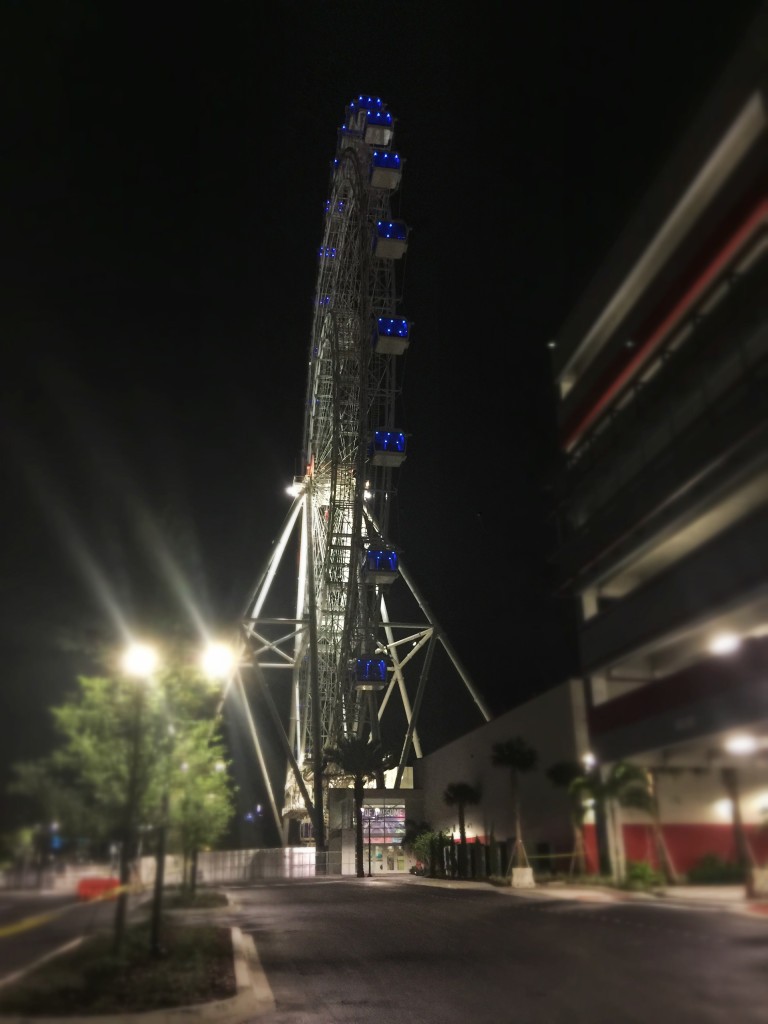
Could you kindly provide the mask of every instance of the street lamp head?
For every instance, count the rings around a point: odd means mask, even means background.
[[[708,646],[711,653],[722,656],[734,653],[738,650],[741,644],[741,638],[735,633],[726,632],[715,635]]]
[[[151,675],[158,665],[158,656],[156,650],[150,645],[143,643],[132,643],[125,651],[122,657],[122,669],[128,675],[146,678]]]
[[[758,744],[757,740],[754,736],[747,734],[741,734],[733,736],[726,740],[725,745],[726,751],[731,754],[743,756],[756,752],[758,748]]]
[[[236,662],[235,653],[230,645],[219,642],[211,642],[202,655],[202,666],[205,673],[212,678],[219,679],[224,679],[232,672]]]

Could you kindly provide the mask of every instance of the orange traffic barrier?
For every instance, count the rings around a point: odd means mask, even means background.
[[[79,900],[112,899],[116,898],[117,891],[120,887],[119,879],[112,877],[85,877],[78,882],[77,889],[77,896]]]

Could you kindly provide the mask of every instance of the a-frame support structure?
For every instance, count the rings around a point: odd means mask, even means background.
[[[260,576],[242,621],[242,666],[233,682],[239,711],[243,714],[268,793],[270,807],[281,836],[286,843],[285,818],[309,817],[317,824],[317,805],[322,803],[322,781],[310,756],[332,742],[327,694],[318,693],[318,610],[314,601],[312,515],[309,482],[298,483],[298,490],[279,537]],[[376,587],[375,651],[388,662],[387,680],[379,691],[355,694],[368,705],[370,735],[375,736],[386,715],[396,713],[403,729],[394,786],[399,788],[410,757],[423,755],[417,726],[437,647],[443,648],[458,681],[465,687],[484,722],[492,716],[406,566],[400,559],[395,581]],[[244,683],[251,680],[268,709],[268,725],[280,743],[288,767],[284,794],[279,794],[265,764],[263,724],[255,721]],[[298,574],[292,578],[295,595],[293,614],[268,616],[272,593],[285,579],[292,559]],[[288,715],[281,716],[273,696],[271,686],[291,686]],[[407,617],[390,618],[390,602],[390,587],[397,588],[397,608],[407,608]],[[372,536],[378,536],[375,523],[365,516]],[[310,795],[306,777],[314,777],[314,796]],[[298,557],[291,540],[298,538]],[[346,696],[340,689],[338,699],[343,703]],[[288,603],[282,594],[282,610]]]

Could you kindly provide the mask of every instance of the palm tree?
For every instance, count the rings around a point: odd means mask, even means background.
[[[393,758],[380,742],[370,742],[360,737],[350,735],[340,737],[335,745],[325,750],[325,756],[328,762],[327,775],[331,777],[351,779],[353,785],[356,837],[355,850],[356,877],[365,877],[363,854],[363,824],[362,817],[365,783],[370,780],[379,778],[383,772],[391,765]]]
[[[721,767],[721,780],[731,802],[732,814],[732,826],[738,861],[744,872],[747,896],[751,898],[755,896],[754,871],[755,865],[743,823],[740,802],[740,790],[738,772],[734,767]]]
[[[579,875],[584,876],[586,872],[586,861],[584,831],[584,823],[587,811],[587,807],[579,790],[574,784],[583,777],[583,769],[577,761],[561,761],[551,765],[546,774],[552,784],[567,791],[570,817],[574,835],[574,852],[571,864],[571,871],[575,863]]]
[[[614,805],[642,810],[650,816],[659,864],[668,883],[677,881],[676,873],[667,853],[662,834],[658,804],[652,777],[643,766],[627,761],[613,763],[605,775],[601,775],[599,768],[595,766],[573,781],[570,786],[570,792],[583,802],[586,797],[594,801],[596,815],[599,811],[611,825],[610,833],[615,833]]]
[[[658,800],[658,770],[651,769],[647,771],[639,766],[631,766],[636,769],[636,781],[626,781],[619,797],[619,803],[623,806],[641,810],[649,816],[659,867],[667,884],[676,884],[679,880],[664,840]]]
[[[444,792],[444,800],[447,806],[457,806],[460,840],[459,877],[467,877],[467,850],[465,816],[465,806],[478,804],[481,798],[480,789],[464,782],[455,782],[448,785]]]
[[[539,753],[520,736],[493,744],[492,765],[509,768],[511,781],[515,836],[515,843],[513,853],[513,863],[517,862],[518,866],[527,866],[527,857],[523,846],[521,820],[520,775],[532,770],[536,767]]]

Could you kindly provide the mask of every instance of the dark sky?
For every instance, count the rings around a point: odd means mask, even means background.
[[[78,649],[85,635],[120,639],[119,620],[140,628],[199,612],[212,627],[235,623],[288,509],[285,487],[298,471],[316,262],[335,134],[346,104],[361,91],[381,96],[396,119],[395,147],[407,162],[397,204],[411,228],[401,312],[413,322],[402,396],[410,454],[401,471],[397,539],[411,571],[488,703],[498,712],[564,677],[572,663],[566,611],[549,600],[547,554],[552,542],[545,491],[555,452],[547,343],[760,5],[732,1],[706,17],[700,0],[665,3],[549,3],[545,5],[331,2],[141,4],[0,0],[2,215],[0,430],[2,469],[0,786],[9,761],[39,754],[51,739],[46,708],[60,700],[89,662]]]

